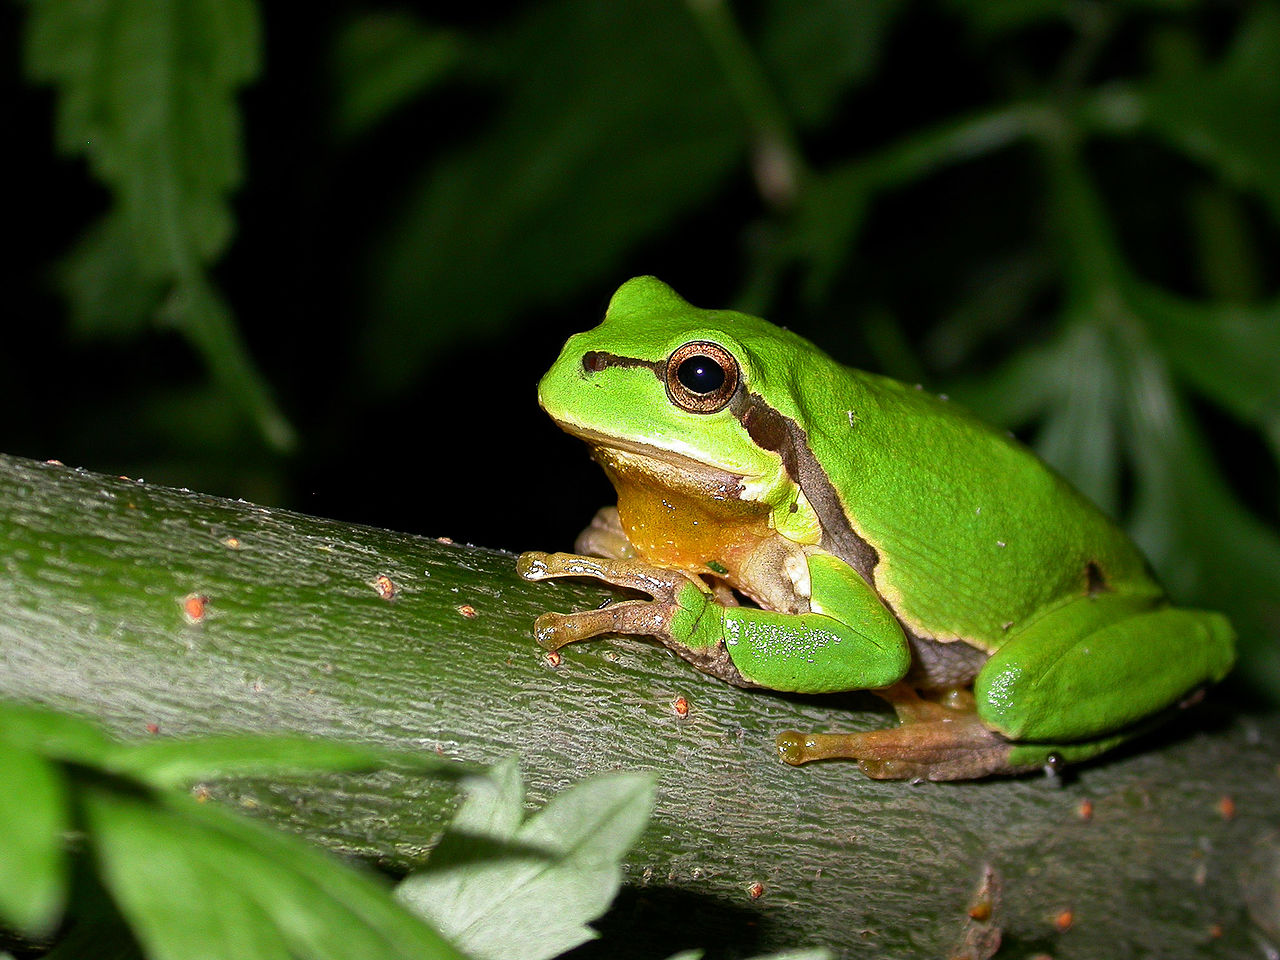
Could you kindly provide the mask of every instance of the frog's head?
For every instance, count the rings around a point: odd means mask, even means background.
[[[562,428],[588,442],[607,469],[622,464],[630,473],[647,472],[655,482],[688,488],[691,484],[712,494],[775,504],[798,493],[797,447],[804,444],[792,374],[800,365],[829,361],[806,341],[757,318],[737,312],[696,309],[656,278],[642,277],[628,281],[614,294],[601,325],[572,337],[539,385],[540,404]]]

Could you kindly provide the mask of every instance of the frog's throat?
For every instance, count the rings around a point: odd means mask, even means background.
[[[869,585],[875,586],[874,572],[879,560],[878,551],[853,528],[845,505],[811,449],[806,431],[795,421],[771,407],[762,397],[740,387],[729,407],[756,445],[779,456],[789,478],[798,486],[816,514],[822,531],[822,546],[851,565]],[[655,481],[681,491],[718,500],[741,499],[745,489],[745,477],[670,450],[602,434],[577,424],[553,418],[561,428],[590,444],[597,460],[607,467],[610,463],[643,468]],[[610,356],[610,363],[622,363],[627,359]]]
[[[562,428],[585,441],[592,449],[593,457],[605,467],[607,472],[639,472],[651,478],[654,485],[713,501],[743,500],[747,487],[744,476],[674,451],[603,434],[574,424],[561,423]]]

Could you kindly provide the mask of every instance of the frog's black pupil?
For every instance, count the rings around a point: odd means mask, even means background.
[[[721,366],[713,360],[705,356],[694,355],[681,362],[677,371],[677,376],[682,385],[696,394],[710,394],[719,389],[725,382],[725,372]]]

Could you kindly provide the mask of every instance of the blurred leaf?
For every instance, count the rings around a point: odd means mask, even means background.
[[[390,391],[405,383],[428,357],[455,339],[490,336],[528,309],[582,289],[620,268],[624,253],[708,196],[742,158],[743,125],[690,17],[680,5],[629,0],[601,4],[585,0],[558,0],[532,6],[525,17],[489,44],[488,55],[512,74],[505,107],[479,139],[429,168],[406,200],[396,226],[374,260],[373,305],[364,343],[364,375],[370,389]]]
[[[1148,126],[1178,149],[1213,168],[1227,180],[1241,189],[1257,191],[1269,205],[1273,217],[1280,223],[1280,69],[1280,9],[1273,4],[1257,4],[1246,17],[1231,49],[1221,63],[1157,76],[1138,89],[1138,96]]]
[[[281,735],[268,738],[250,735],[236,736],[227,735],[192,739],[150,741],[117,746],[104,761],[105,768],[160,788],[180,787],[199,780],[312,771],[352,771],[393,768],[452,778],[475,772],[460,763],[444,759],[433,752],[412,754],[402,751],[391,751],[337,741]]]
[[[86,720],[41,706],[4,702],[0,702],[0,742],[54,760],[91,766],[98,766],[116,745],[93,724]]]
[[[78,809],[103,884],[151,958],[221,957],[238,958],[331,957],[456,958],[461,955],[395,901],[389,889],[288,834],[244,820],[222,808],[197,802],[175,788],[201,776],[257,774],[305,769],[352,770],[389,766],[454,776],[465,771],[434,756],[295,737],[222,736],[191,740],[120,744],[103,736],[92,723],[45,708],[0,702],[0,871],[0,918],[27,933],[44,933],[60,919],[67,885],[63,848],[69,823],[67,789]],[[93,884],[76,891],[90,897],[89,911],[78,901],[71,911],[89,925],[111,918],[96,917]]]
[[[949,393],[986,418],[1011,428],[1037,423],[1034,446],[1038,453],[1111,517],[1119,514],[1117,422],[1121,400],[1113,350],[1099,325],[1087,316],[1069,321],[1061,334],[1049,343],[1018,352],[986,376],[949,387]]]
[[[90,786],[83,790],[82,804],[101,876],[151,958],[178,960],[198,956],[244,960],[294,957],[422,960],[459,958],[460,954],[395,902],[387,888],[291,836],[179,796],[166,796],[164,809],[131,794]]]
[[[966,364],[971,368],[985,362],[992,342],[1005,340],[1027,326],[1029,318],[1037,314],[1037,301],[1056,280],[1056,266],[1045,247],[1029,241],[1023,248],[991,255],[965,280],[955,307],[940,319],[927,334],[923,351],[932,363],[943,371],[952,372]]]
[[[1136,310],[1147,318],[1149,333],[1175,368],[1178,375],[1240,419],[1274,435],[1280,428],[1280,301],[1258,307],[1219,302],[1201,304],[1183,300],[1153,286],[1135,283],[1128,294]]]
[[[523,790],[517,764],[511,761],[493,768],[490,777],[476,783],[456,819],[433,852],[426,869],[407,877],[397,888],[398,897],[476,957],[497,960],[547,960],[598,935],[585,925],[602,914],[613,900],[621,881],[620,862],[647,822],[653,803],[653,778],[647,774],[624,773],[592,777],[554,796],[540,812],[524,820]],[[473,849],[477,844],[490,853],[494,842],[513,844],[507,856],[497,859],[478,860]]]
[[[1073,0],[948,0],[948,5],[964,15],[971,25],[980,32],[993,34],[1011,31],[1046,20],[1065,18],[1073,4]]]
[[[151,960],[185,960],[194,956],[230,960],[286,960],[292,955],[284,938],[260,906],[245,892],[243,876],[227,883],[216,868],[236,867],[241,852],[228,843],[219,848],[214,872],[199,857],[207,842],[170,813],[157,810],[142,797],[90,786],[82,791],[81,802],[101,877]]]
[[[1065,341],[1059,338],[1049,343],[1024,349],[1012,355],[984,376],[956,382],[948,386],[948,394],[990,421],[1010,429],[1023,426],[1043,416],[1051,404],[1058,389],[1054,384],[1063,369],[1061,361],[1066,353]]]
[[[72,330],[85,337],[129,337],[137,335],[154,314],[163,294],[164,286],[159,279],[144,272],[134,249],[132,228],[117,208],[89,227],[60,266],[59,277],[67,292]]]
[[[414,960],[453,960],[463,955],[393,898],[392,891],[378,878],[357,870],[285,832],[234,815],[217,806],[199,804],[181,795],[165,794],[165,806],[181,817],[193,860],[206,872],[219,876],[226,886],[239,888],[274,923],[295,956],[341,960],[351,957]]]
[[[406,12],[387,10],[359,15],[342,27],[337,36],[333,53],[333,71],[335,94],[333,124],[340,137],[354,137],[363,134],[399,107],[436,84],[458,64],[463,54],[461,39],[454,33],[428,27]]]
[[[794,222],[794,231],[788,242],[795,258],[805,266],[804,296],[810,304],[825,302],[840,270],[850,257],[863,223],[875,184],[866,169],[858,164],[848,164],[828,173],[813,176],[807,181]]]
[[[0,924],[29,936],[37,937],[49,934],[61,915],[67,894],[68,870],[63,848],[64,836],[70,825],[65,783],[59,769],[35,752],[0,741],[0,804]]]
[[[990,154],[1021,138],[1044,122],[1039,108],[1016,103],[1010,107],[945,121],[934,126],[919,129],[876,151],[807,179],[788,249],[805,268],[804,297],[812,304],[827,300],[838,272],[851,256],[869,204],[876,195],[892,188],[908,186],[943,167]]]
[[[1244,204],[1238,194],[1219,183],[1213,183],[1191,193],[1189,197],[1189,216],[1196,241],[1202,288],[1209,297],[1234,303],[1255,301],[1261,297],[1263,269],[1252,239]]]
[[[1112,2],[1101,4],[1083,3],[1078,0],[948,0],[949,5],[963,14],[978,31],[989,34],[998,34],[1012,31],[1053,19],[1077,21],[1084,17],[1096,16],[1110,7],[1146,8],[1156,11],[1177,11],[1193,7],[1199,0],[1127,0],[1123,3]]]
[[[259,43],[256,8],[250,0],[202,0],[180,4],[157,4],[141,0],[37,0],[31,3],[26,52],[30,77],[59,87],[57,136],[60,148],[67,154],[85,153],[97,175],[111,187],[132,232],[133,247],[142,271],[153,276],[174,276],[214,257],[225,247],[233,226],[225,199],[241,179],[240,132],[233,94],[258,72]]]
[[[1112,517],[1118,516],[1119,508],[1119,463],[1116,420],[1120,406],[1119,380],[1112,351],[1100,327],[1084,317],[1068,324],[1052,371],[1042,370],[1054,392],[1036,436],[1035,447],[1041,456],[1068,477],[1077,488]]]
[[[242,404],[271,444],[282,449],[292,444],[292,432],[253,367],[230,314],[208,286],[204,270],[224,252],[234,228],[228,197],[240,185],[242,157],[235,93],[258,74],[260,41],[256,7],[252,0],[195,0],[189,3],[156,4],[147,0],[37,0],[29,5],[25,66],[31,79],[53,84],[58,89],[57,140],[63,153],[85,155],[95,175],[111,188],[115,205],[105,221],[79,245],[62,270],[80,331],[135,331],[140,314],[170,287],[168,316],[196,345],[227,394]]]
[[[814,127],[828,120],[846,89],[868,77],[877,68],[888,30],[906,7],[904,0],[811,0],[800,8],[791,0],[769,0],[762,8],[758,47],[798,125]]]
[[[160,316],[182,330],[203,354],[214,379],[220,386],[224,395],[233,398],[251,417],[266,441],[278,450],[290,450],[296,442],[294,429],[272,400],[269,388],[256,369],[236,329],[234,317],[218,291],[208,283],[202,274],[182,278],[171,290],[160,310]]]
[[[1126,382],[1126,443],[1135,455],[1136,504],[1130,528],[1173,595],[1183,602],[1193,601],[1229,612],[1239,635],[1240,675],[1275,701],[1280,698],[1280,539],[1239,505],[1216,469],[1160,360],[1152,353],[1139,351],[1132,356]]]

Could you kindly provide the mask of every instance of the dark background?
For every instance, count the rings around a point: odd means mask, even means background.
[[[533,386],[568,334],[596,323],[614,287],[636,273],[659,275],[697,305],[747,308],[800,331],[840,359],[949,393],[1016,430],[1133,531],[1178,599],[1227,609],[1241,630],[1244,679],[1257,691],[1280,690],[1280,494],[1280,309],[1276,303],[1280,202],[1280,9],[1269,3],[823,0],[733,3],[636,0],[487,4],[262,4],[186,5],[162,24],[126,3],[101,22],[70,3],[1,6],[11,249],[3,261],[8,320],[0,365],[0,450],[370,524],[514,550],[564,547],[611,491],[579,443],[559,434],[537,408]],[[758,170],[770,156],[794,183],[778,192]],[[108,244],[90,243],[102,222],[122,224]]]

